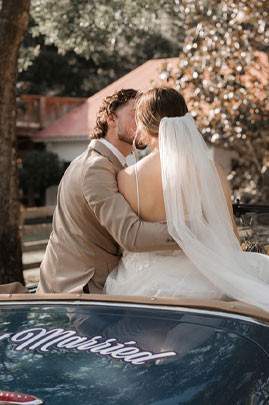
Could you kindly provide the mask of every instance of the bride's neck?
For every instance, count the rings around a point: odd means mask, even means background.
[[[153,148],[150,148],[151,155],[152,154],[159,154],[159,146],[158,145]]]
[[[158,153],[159,149],[159,141],[158,137],[156,137],[150,136],[149,139],[148,147],[149,147],[151,153],[153,153],[157,151]]]

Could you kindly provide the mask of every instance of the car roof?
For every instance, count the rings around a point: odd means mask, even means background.
[[[50,304],[63,301],[72,303],[88,303],[92,302],[124,304],[135,306],[146,305],[158,309],[162,307],[177,309],[175,308],[186,308],[221,312],[225,313],[242,315],[257,319],[269,323],[269,312],[263,311],[257,307],[236,301],[209,300],[201,299],[171,298],[144,297],[138,296],[113,296],[101,294],[75,294],[71,293],[37,294],[0,294],[0,304],[9,303],[9,304],[21,302],[50,302]]]

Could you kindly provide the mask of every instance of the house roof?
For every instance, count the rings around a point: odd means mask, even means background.
[[[65,114],[66,114],[74,108],[79,106],[85,102],[86,98],[45,96],[28,94],[23,94],[18,96],[16,101],[17,103],[16,131],[18,135],[26,136],[30,136],[38,131],[49,126],[50,125]]]
[[[172,72],[176,70],[179,62],[179,58],[168,58],[164,59],[153,59],[148,61],[124,76],[117,80],[89,98],[81,105],[67,113],[46,128],[35,133],[31,138],[36,141],[44,141],[87,140],[89,134],[94,128],[98,111],[101,103],[104,98],[123,88],[132,88],[143,91],[147,90],[151,87],[161,85],[164,81],[165,85],[170,85],[169,80],[165,72]],[[269,69],[268,56],[263,52],[255,52],[256,62],[247,68],[245,74],[240,77],[241,82],[248,88],[250,88],[255,97],[261,100],[265,100],[265,109],[269,108],[268,102],[266,100],[267,95],[265,89],[268,84],[268,75]],[[194,90],[192,85],[182,91],[187,103],[192,96]],[[206,116],[212,108],[211,103],[204,102],[199,105]],[[161,75],[162,69],[164,73],[163,81]],[[205,72],[206,76],[210,72]]]
[[[124,76],[117,80],[86,100],[83,104],[64,115],[46,128],[35,133],[32,138],[36,141],[58,141],[70,139],[70,140],[87,139],[90,132],[95,127],[96,117],[102,100],[116,91],[126,88],[132,88],[143,91],[147,90],[155,84],[161,82],[160,73],[163,66],[174,67],[178,62],[178,58],[170,58],[166,59],[153,59],[148,61]]]

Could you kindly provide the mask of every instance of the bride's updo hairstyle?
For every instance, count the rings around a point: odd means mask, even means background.
[[[163,117],[171,117],[184,116],[188,111],[186,103],[182,95],[174,89],[169,87],[159,87],[157,88],[153,88],[142,94],[138,99],[136,105],[136,120],[138,128],[143,131],[154,137],[158,137],[158,134],[160,122]]]

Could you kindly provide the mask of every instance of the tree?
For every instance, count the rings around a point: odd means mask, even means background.
[[[56,2],[51,0],[33,0],[29,33],[25,38],[21,53],[19,83],[20,91],[34,92],[73,96],[88,96],[95,93],[114,80],[128,72],[147,60],[152,58],[178,56],[183,36],[182,20],[177,15],[176,1],[167,2],[163,0],[156,2],[152,0],[139,0],[135,2],[130,0],[117,0],[93,2],[86,0],[60,0]]]
[[[16,151],[16,135],[15,131],[16,119],[16,96],[15,91],[17,68],[17,63],[19,48],[24,34],[27,28],[29,16],[30,0],[3,0],[0,3],[0,55],[1,59],[0,68],[0,175],[1,179],[0,186],[0,283],[5,283],[15,281],[23,281],[21,247],[19,229],[18,181],[17,176]]]
[[[264,174],[269,166],[268,152],[269,148],[268,124],[269,112],[269,65],[266,53],[269,47],[268,24],[268,0],[251,1],[247,0],[230,1],[218,0],[181,0],[180,10],[186,31],[186,35],[183,50],[180,56],[178,68],[173,72],[169,72],[171,83],[183,92],[188,102],[189,107],[197,117],[198,124],[208,142],[235,151],[237,156],[234,161],[234,167],[229,177],[231,181],[234,191],[242,200],[256,202],[269,198],[265,191]]]
[[[63,164],[59,160],[58,155],[48,151],[44,150],[41,151],[37,150],[32,150],[27,153],[24,158],[22,162],[22,166],[20,172],[20,182],[21,186],[28,198],[28,205],[33,206],[35,205],[35,201],[34,196],[37,194],[42,198],[44,195],[47,188],[53,185],[58,185],[61,178],[63,174]]]

